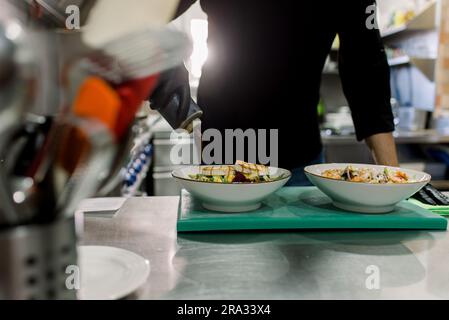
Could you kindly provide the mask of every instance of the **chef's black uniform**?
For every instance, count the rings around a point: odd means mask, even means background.
[[[394,127],[390,101],[389,67],[378,29],[371,28],[373,21],[370,17],[373,0],[312,0],[304,1],[282,0],[199,0],[202,7],[209,17],[209,58],[205,65],[199,87],[198,104],[204,110],[203,129],[213,128],[218,129],[250,128],[279,129],[279,166],[291,169],[305,165],[317,157],[322,150],[317,111],[322,70],[336,34],[340,37],[339,69],[345,95],[351,108],[358,140],[362,140],[374,134],[394,131]],[[195,0],[182,0],[177,14],[184,12]]]

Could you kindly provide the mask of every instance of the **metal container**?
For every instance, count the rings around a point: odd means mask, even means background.
[[[181,192],[181,187],[176,180],[172,175],[173,171],[182,167],[183,166],[167,166],[163,167],[154,167],[152,176],[153,180],[153,184],[154,196],[179,196]]]
[[[0,300],[34,300],[57,299],[77,299],[77,292],[73,289],[69,289],[66,283],[69,276],[66,272],[69,266],[76,266],[77,261],[75,224],[73,218],[56,221],[47,225],[40,225],[22,226],[0,231]]]
[[[181,187],[177,182],[172,176],[170,171],[166,171],[164,172],[157,172],[153,173],[154,189],[154,196],[179,196],[181,192]]]
[[[156,139],[153,141],[154,149],[154,166],[160,167],[169,166],[186,165],[193,164],[194,146],[192,139],[168,140],[170,139]],[[183,150],[182,154],[178,154],[175,150]],[[176,163],[179,159],[180,163]],[[172,156],[172,152],[175,154]]]

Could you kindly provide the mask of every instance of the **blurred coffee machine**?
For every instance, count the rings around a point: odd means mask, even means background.
[[[163,87],[164,72],[180,65],[189,52],[188,43],[185,36],[164,28],[165,23],[170,20],[177,6],[177,0],[129,0],[68,1],[62,0],[0,0],[0,256],[0,299],[78,299],[76,282],[77,254],[77,230],[74,212],[80,200],[106,190],[116,175],[132,145],[133,129],[133,117],[142,101],[150,96],[159,80],[159,88]],[[191,121],[202,114],[190,100],[181,87],[157,107],[173,126],[189,129]],[[64,30],[67,5],[77,5],[80,13],[80,30]],[[133,47],[136,55],[131,58],[121,49]],[[125,7],[128,14],[118,23],[116,18],[122,15]],[[105,108],[116,118],[103,117]],[[139,14],[143,7],[148,11],[148,15]],[[112,101],[110,105],[100,104],[105,101]],[[100,94],[109,99],[98,99]],[[156,51],[159,55],[152,60]],[[124,123],[117,120],[128,119]]]

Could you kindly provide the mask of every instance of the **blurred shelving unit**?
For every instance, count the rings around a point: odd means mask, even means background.
[[[441,15],[447,13],[441,9],[441,0],[378,0],[380,34],[386,48],[391,72],[391,80],[392,94],[395,99],[395,115],[399,129],[395,134],[401,165],[419,168],[432,173],[435,178],[435,185],[443,190],[449,190],[449,161],[445,161],[435,156],[435,150],[449,155],[449,136],[430,129],[432,114],[435,110],[436,104],[435,95],[438,77],[437,66],[440,59],[439,52],[440,25]],[[341,135],[332,133],[323,135],[326,160],[330,162],[355,162],[368,163],[373,161],[371,154],[365,144],[356,142],[354,135]],[[339,42],[337,37],[330,52],[329,58],[323,71],[322,94],[327,113],[338,112],[338,108],[346,103],[336,93],[341,90],[337,67]]]
[[[430,30],[436,29],[438,25],[437,20],[437,1],[433,1],[428,4],[409,21],[401,25],[388,28],[381,31],[381,36],[385,39],[391,38],[398,35],[415,31]]]
[[[438,1],[432,1],[423,8],[410,20],[401,25],[397,26],[389,27],[381,31],[382,38],[387,47],[400,48],[404,53],[399,56],[389,57],[389,63],[391,67],[395,67],[407,65],[412,65],[421,71],[424,76],[431,82],[435,82],[435,72],[438,43],[438,5]],[[425,49],[412,44],[412,43],[426,43]]]
[[[388,59],[388,62],[391,67],[396,66],[408,64],[410,63],[410,57],[406,56],[408,55],[402,55],[404,56],[400,56],[391,58]]]

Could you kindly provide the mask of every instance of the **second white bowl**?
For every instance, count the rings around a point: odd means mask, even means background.
[[[365,164],[343,164],[327,164],[313,165],[305,168],[305,173],[310,181],[324,193],[332,199],[335,206],[344,210],[363,213],[385,213],[393,211],[396,204],[412,196],[428,183],[430,182],[431,176],[426,173],[413,170],[390,167],[386,167],[392,170],[399,170],[406,173],[414,182],[399,184],[376,184],[353,182],[349,182],[340,180],[336,180],[322,176],[323,171],[331,169],[343,169],[350,165],[355,168],[369,168],[378,171],[382,171],[386,166],[369,165]]]

